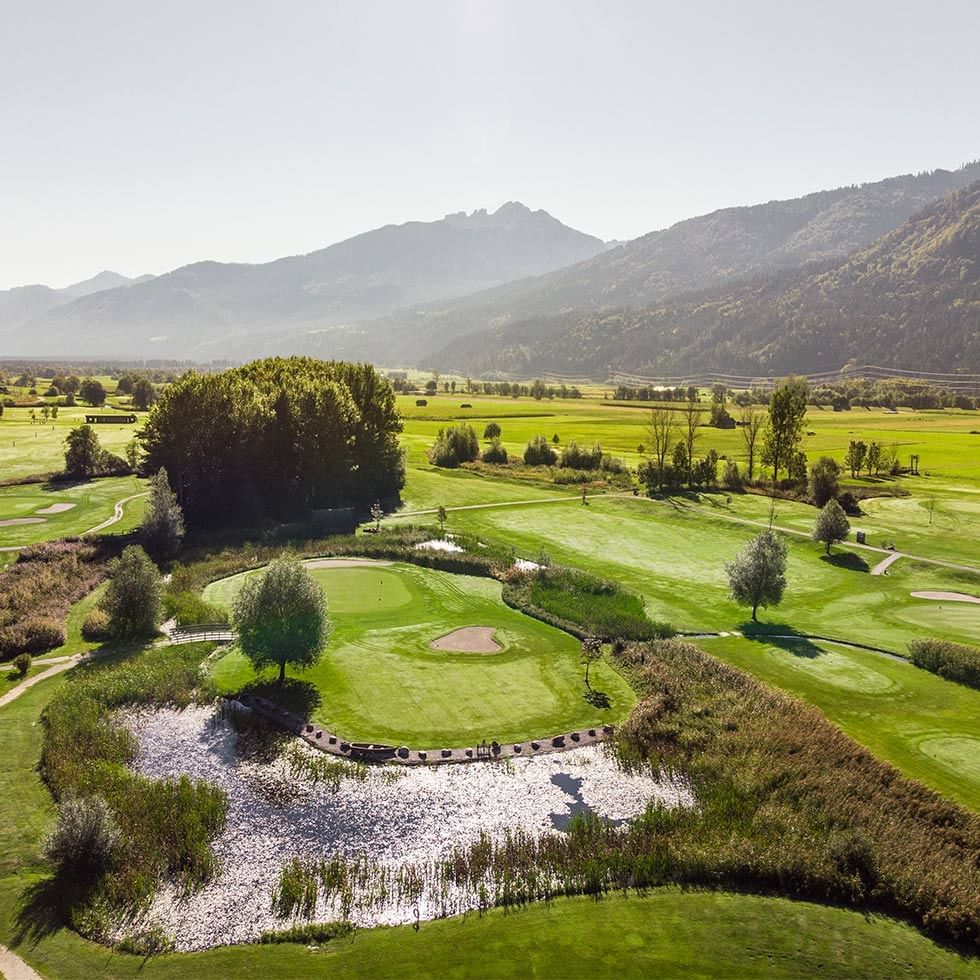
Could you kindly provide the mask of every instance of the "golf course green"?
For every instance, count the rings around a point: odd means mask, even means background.
[[[625,680],[605,660],[592,667],[590,701],[576,638],[507,607],[501,600],[501,584],[493,580],[430,570],[407,564],[334,564],[313,562],[308,566],[326,596],[333,629],[320,663],[305,671],[288,671],[288,683],[281,692],[272,681],[272,671],[260,678],[241,652],[234,648],[215,665],[213,677],[221,693],[231,693],[262,682],[267,694],[306,712],[314,720],[347,739],[424,747],[464,746],[481,740],[516,741],[622,721],[636,700]],[[452,651],[430,647],[433,641],[467,627],[492,627],[498,651]],[[206,600],[228,607],[250,572],[211,584],[204,592]]]

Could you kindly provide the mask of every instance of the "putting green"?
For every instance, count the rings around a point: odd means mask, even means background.
[[[509,608],[502,601],[499,581],[429,570],[408,564],[310,567],[327,598],[333,631],[320,663],[305,671],[289,671],[290,682],[281,692],[271,683],[272,671],[260,678],[238,650],[229,651],[214,668],[214,679],[221,693],[230,693],[257,682],[269,681],[267,691],[345,738],[430,748],[467,745],[480,740],[517,741],[623,720],[635,702],[635,696],[621,675],[604,660],[591,668],[593,696],[587,700],[577,639]],[[501,651],[492,657],[430,649],[430,641],[467,626],[492,626]],[[207,600],[228,607],[250,572],[209,585],[204,594]]]

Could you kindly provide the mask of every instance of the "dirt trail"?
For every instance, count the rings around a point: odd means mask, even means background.
[[[16,954],[0,944],[0,975],[8,980],[42,980],[41,976]]]

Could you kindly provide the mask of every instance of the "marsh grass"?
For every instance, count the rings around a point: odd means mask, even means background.
[[[209,644],[145,649],[120,663],[96,663],[75,673],[45,709],[40,771],[56,800],[97,797],[103,799],[119,831],[114,860],[83,894],[66,895],[68,920],[88,933],[102,936],[114,914],[127,915],[146,907],[160,881],[169,879],[188,891],[208,881],[218,869],[211,843],[224,825],[228,808],[225,793],[210,784],[184,776],[157,780],[138,775],[129,768],[138,748],[132,733],[113,718],[114,709],[168,704],[180,708],[211,695],[200,664],[213,647]]]

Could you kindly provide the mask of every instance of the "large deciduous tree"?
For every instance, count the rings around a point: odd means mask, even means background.
[[[266,570],[249,577],[234,602],[233,619],[242,651],[258,671],[270,665],[279,667],[278,682],[283,684],[287,664],[304,669],[319,661],[330,631],[325,596],[317,583],[301,563],[292,559],[281,559],[270,564]]]
[[[791,377],[778,384],[770,396],[767,425],[764,432],[762,458],[764,463],[772,467],[774,483],[778,481],[780,471],[788,467],[802,439],[808,392],[808,386],[805,378]]]
[[[319,361],[304,357],[263,359],[219,374],[187,373],[164,389],[139,437],[145,449],[145,468],[151,472],[166,467],[189,526],[241,523],[267,517],[286,519],[305,516],[311,509],[368,505],[396,495],[404,483],[404,464],[398,438],[401,426],[391,385],[369,365]]]
[[[814,462],[809,469],[808,484],[808,494],[812,502],[819,507],[823,507],[827,502],[836,498],[839,490],[839,476],[840,468],[836,461],[829,457],[823,456]]]
[[[76,477],[86,478],[96,473],[99,468],[102,457],[102,452],[97,435],[91,425],[86,424],[72,429],[66,438],[65,470],[68,475]]]
[[[786,584],[787,545],[773,532],[767,529],[753,539],[731,562],[726,563],[725,568],[729,578],[730,597],[740,604],[751,607],[753,621],[757,621],[757,608],[778,605],[782,599]]]

